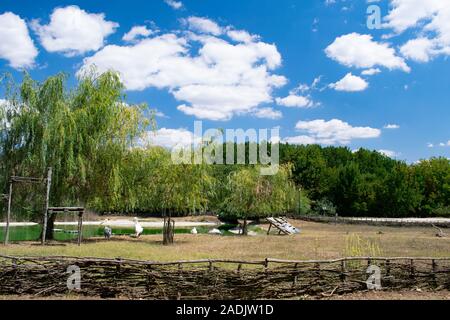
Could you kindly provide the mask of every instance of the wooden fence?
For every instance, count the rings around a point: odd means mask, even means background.
[[[136,260],[60,257],[17,257],[0,255],[0,295],[17,295],[52,296],[65,295],[70,292],[67,285],[70,274],[67,271],[69,266],[75,266],[80,269],[81,288],[72,292],[78,295],[108,298],[116,297],[134,299],[280,299],[309,296],[325,296],[367,290],[368,266],[379,266],[382,289],[391,290],[420,288],[433,290],[450,289],[450,258],[414,258],[402,257],[379,258],[363,257],[318,261],[292,261],[273,259],[266,259],[262,261],[208,260],[163,262],[141,261]]]

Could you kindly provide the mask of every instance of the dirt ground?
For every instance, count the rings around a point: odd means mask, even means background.
[[[290,236],[277,235],[275,231],[268,236],[263,231],[257,236],[222,236],[203,234],[194,235],[188,234],[175,234],[175,244],[171,246],[162,246],[162,235],[146,236],[136,239],[125,236],[114,237],[110,240],[99,239],[87,239],[80,247],[71,243],[56,243],[43,247],[39,243],[23,242],[0,247],[0,254],[28,256],[74,256],[85,257],[126,258],[159,261],[169,261],[213,258],[252,260],[262,260],[268,257],[273,258],[298,260],[338,258],[351,255],[348,249],[350,238],[356,236],[364,242],[370,243],[379,249],[378,256],[395,257],[403,256],[418,257],[450,257],[450,237],[441,238],[436,236],[436,230],[429,227],[389,227],[319,223],[291,220],[293,224],[301,229],[301,234]],[[320,299],[353,300],[450,300],[450,291],[430,292],[414,290],[397,292],[384,291],[378,292],[359,292],[342,296],[336,295],[319,297]],[[191,217],[189,221],[216,221],[214,217]],[[34,297],[14,296],[0,297],[0,299],[34,299]],[[75,296],[67,297],[62,296],[55,299],[89,299]],[[361,249],[360,255],[372,254]],[[264,231],[269,225],[259,225]],[[311,297],[301,297],[301,299],[318,299]],[[443,230],[448,234],[448,230]]]
[[[352,255],[348,248],[350,238],[357,236],[363,242],[368,243],[377,248],[377,255],[389,257],[399,256],[424,257],[450,257],[450,237],[436,237],[436,230],[430,227],[386,227],[374,226],[315,223],[295,220],[293,224],[301,229],[301,234],[290,236],[277,235],[275,231],[269,235],[263,233],[257,236],[222,236],[202,234],[195,235],[187,234],[175,234],[175,244],[171,246],[162,246],[162,235],[150,235],[135,239],[126,236],[114,237],[109,241],[102,239],[86,239],[80,248],[72,243],[56,243],[43,247],[39,243],[23,242],[10,245],[6,247],[0,246],[0,253],[12,255],[35,255],[42,256],[61,255],[87,257],[126,258],[159,261],[168,261],[213,258],[257,260],[272,258],[300,260],[307,259],[329,259]],[[373,255],[372,253],[361,248],[360,255]],[[264,230],[268,225],[261,225]]]

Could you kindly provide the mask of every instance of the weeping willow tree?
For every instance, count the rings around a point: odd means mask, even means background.
[[[99,75],[92,71],[82,76],[74,88],[67,89],[67,75],[60,74],[50,77],[43,82],[34,81],[29,75],[25,74],[21,83],[17,85],[10,81],[6,83],[6,101],[8,108],[3,108],[0,120],[2,131],[0,138],[1,175],[3,188],[12,174],[37,177],[43,177],[48,167],[52,167],[53,173],[50,203],[58,206],[80,204],[89,206],[95,203],[96,199],[101,198],[105,201],[114,201],[121,197],[122,181],[120,175],[124,157],[135,142],[137,137],[151,124],[151,120],[144,116],[146,105],[130,106],[124,102],[123,86],[117,74],[113,72],[107,72]]]
[[[250,217],[255,218],[261,217],[276,216],[292,210],[296,204],[297,190],[291,180],[291,175],[292,169],[290,165],[282,165],[276,174],[268,176],[260,175],[260,166],[244,166],[230,174],[228,180],[228,195],[224,201],[225,215],[231,217],[243,219],[243,234],[247,235],[247,221]]]

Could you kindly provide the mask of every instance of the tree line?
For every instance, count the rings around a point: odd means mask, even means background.
[[[50,166],[53,170],[50,203],[55,206],[83,205],[95,212],[152,215],[180,215],[212,213],[233,219],[240,218],[244,219],[274,215],[337,214],[344,216],[450,216],[450,161],[445,158],[434,158],[411,165],[385,156],[377,152],[363,149],[353,152],[344,147],[323,147],[316,145],[301,146],[280,144],[280,168],[274,176],[260,176],[260,166],[247,164],[224,165],[198,164],[173,164],[170,151],[165,148],[144,144],[140,138],[147,132],[156,128],[153,112],[145,105],[127,105],[123,86],[117,73],[109,72],[99,75],[93,72],[84,75],[74,87],[68,88],[66,75],[58,74],[40,82],[25,74],[21,83],[16,83],[8,76],[3,77],[5,99],[0,108],[0,193],[6,193],[10,175],[42,177]],[[37,220],[42,214],[42,194],[37,187],[17,187],[14,202],[17,213]],[[246,152],[251,146],[247,143]]]

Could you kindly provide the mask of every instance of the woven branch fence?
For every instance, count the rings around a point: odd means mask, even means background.
[[[159,262],[115,259],[57,257],[16,257],[0,255],[0,295],[19,295],[50,296],[66,295],[70,292],[83,296],[110,298],[151,299],[283,299],[301,296],[328,296],[334,294],[344,294],[368,289],[367,282],[370,275],[367,271],[369,265],[379,266],[382,289],[396,290],[418,288],[436,290],[450,289],[450,258],[376,258],[364,257],[319,261],[292,261],[272,259],[260,261],[210,260]],[[69,291],[67,284],[70,275],[67,271],[68,267],[74,265],[80,268],[81,288],[75,291]]]

